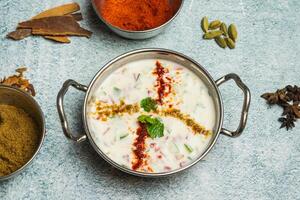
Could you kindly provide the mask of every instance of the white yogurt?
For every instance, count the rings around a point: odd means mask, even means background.
[[[203,126],[208,130],[212,131],[215,126],[216,120],[216,113],[213,99],[209,96],[207,88],[203,81],[191,71],[184,67],[176,63],[165,60],[148,59],[129,63],[118,69],[108,76],[98,88],[94,92],[92,96],[89,100],[88,109],[88,126],[91,134],[97,146],[111,159],[115,162],[127,168],[132,169],[136,156],[133,151],[136,147],[133,145],[137,137],[137,130],[139,126],[137,122],[137,117],[143,114],[150,115],[141,108],[136,113],[113,116],[106,121],[99,120],[95,114],[96,108],[95,101],[102,101],[108,104],[119,104],[120,100],[124,100],[126,104],[139,104],[141,100],[147,97],[157,99],[157,75],[153,74],[157,60],[161,63],[163,67],[170,71],[165,75],[172,79],[171,85],[172,91],[168,96],[164,98],[164,103],[157,108],[162,110],[169,108],[169,104],[173,104],[173,108],[179,109],[182,113],[187,114],[199,124]],[[149,137],[145,140],[145,153],[147,157],[143,159],[146,164],[134,170],[154,173],[170,171],[183,167],[199,157],[205,151],[212,136],[196,133],[181,120],[170,116],[158,116],[158,114],[150,113],[154,117],[159,117],[164,125],[164,136],[162,137],[153,139]]]

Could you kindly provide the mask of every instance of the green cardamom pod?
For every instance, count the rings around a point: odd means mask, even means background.
[[[215,42],[222,48],[226,48],[227,46],[225,39],[219,36],[215,38]]]
[[[212,21],[209,25],[209,30],[213,30],[219,28],[221,24],[221,21],[217,20]]]
[[[223,31],[223,35],[226,36],[228,35],[227,26],[225,23],[222,23],[220,27],[220,30]]]
[[[202,18],[201,25],[203,32],[206,33],[208,32],[208,28],[209,24],[208,19],[206,16]]]
[[[235,47],[235,43],[231,38],[227,37],[225,39],[227,45],[230,49],[234,49]]]
[[[230,38],[234,41],[236,41],[238,35],[236,27],[234,24],[231,24],[228,29],[228,33]]]
[[[205,33],[203,36],[204,39],[213,39],[217,37],[222,35],[224,33],[222,31],[218,30],[217,31],[213,31]]]

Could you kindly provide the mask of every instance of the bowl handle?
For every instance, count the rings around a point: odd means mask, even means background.
[[[86,92],[88,88],[87,87],[87,86],[82,85],[71,79],[66,81],[65,82],[62,87],[57,96],[57,108],[63,131],[66,137],[71,140],[79,143],[87,139],[85,134],[79,136],[75,136],[72,134],[68,124],[66,114],[64,109],[63,100],[64,102],[64,97],[70,86],[72,86],[76,89],[81,91]]]
[[[251,98],[251,96],[249,88],[245,85],[237,74],[231,73],[230,73],[217,80],[216,83],[218,87],[229,80],[234,80],[237,85],[242,91],[244,94],[244,98],[241,116],[240,121],[238,128],[234,131],[230,131],[224,128],[222,128],[221,133],[231,137],[236,137],[240,136],[244,129],[246,125],[247,121],[248,114]]]

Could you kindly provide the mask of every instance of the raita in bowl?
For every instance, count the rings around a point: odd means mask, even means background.
[[[126,53],[112,60],[100,69],[88,86],[82,85],[73,80],[66,80],[57,97],[57,106],[64,134],[73,141],[80,142],[88,139],[93,147],[102,158],[115,167],[130,174],[146,177],[159,177],[176,173],[192,166],[202,159],[213,147],[220,133],[233,137],[239,136],[245,128],[250,104],[250,92],[248,88],[241,80],[238,75],[232,73],[214,81],[210,75],[199,63],[184,55],[174,51],[163,49],[141,49]],[[218,87],[229,80],[234,80],[238,87],[243,91],[244,99],[241,117],[238,128],[233,132],[222,127],[224,114],[222,99]],[[77,135],[72,133],[68,123],[63,103],[64,97],[70,86],[82,91],[86,92],[83,108],[82,117],[86,134]]]
[[[130,169],[146,172],[163,172],[178,169],[188,164],[201,155],[209,143],[216,120],[214,103],[205,84],[190,70],[174,62],[160,59],[146,59],[148,60],[133,61],[116,70],[105,79],[99,87],[94,89],[94,92],[88,104],[88,123],[92,137],[99,148],[110,158],[117,163]],[[141,118],[145,117],[145,122]]]

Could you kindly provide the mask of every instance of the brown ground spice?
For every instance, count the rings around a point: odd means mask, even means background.
[[[128,114],[132,114],[138,112],[139,110],[139,105],[137,104],[125,104],[125,103],[122,99],[119,104],[115,104],[109,105],[100,101],[95,104],[97,104],[96,113],[98,117],[98,119],[101,119],[102,121],[106,121],[108,117],[111,117],[117,115],[122,115],[126,113]]]
[[[200,125],[192,118],[187,114],[185,114],[181,113],[181,111],[177,109],[166,109],[168,110],[158,111],[158,115],[159,114],[163,116],[170,116],[178,119],[182,121],[183,122],[195,132],[193,133],[199,133],[205,135],[209,135],[213,133],[211,131],[206,129],[205,127]]]
[[[119,104],[107,104],[101,101],[97,102],[96,103],[96,112],[94,113],[97,117],[97,119],[99,119],[103,121],[107,121],[108,118],[116,115],[120,115],[121,116],[126,113],[131,114],[139,112],[140,108],[138,104],[126,104],[122,99]],[[197,134],[209,135],[212,134],[212,131],[208,130],[203,126],[197,123],[194,119],[190,117],[190,115],[182,113],[180,110],[172,108],[168,108],[170,109],[162,110],[157,110],[153,112],[155,113],[162,116],[168,116],[176,118],[180,120],[193,130],[194,133]]]
[[[0,176],[8,175],[23,166],[32,156],[37,148],[39,139],[38,131],[38,127],[34,121],[23,109],[8,105],[0,104]]]

